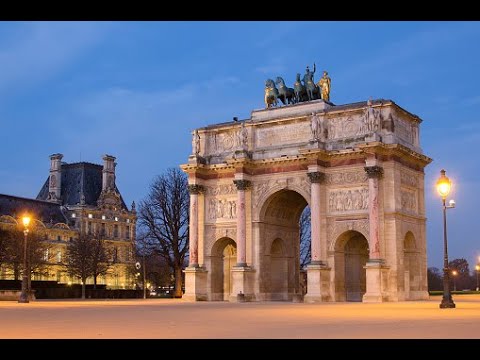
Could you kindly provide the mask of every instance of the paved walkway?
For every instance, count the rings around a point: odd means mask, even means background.
[[[457,305],[457,309],[439,309],[440,297],[433,297],[428,301],[373,304],[353,303],[329,303],[315,304],[272,302],[238,303],[218,302],[188,302],[176,299],[56,301],[40,300],[26,304],[9,301],[0,302],[0,339],[18,338],[87,339],[154,338],[158,339],[227,338],[271,339],[286,338],[290,339],[305,338],[327,339],[332,338],[409,338],[480,338],[480,295],[457,295],[453,298]]]

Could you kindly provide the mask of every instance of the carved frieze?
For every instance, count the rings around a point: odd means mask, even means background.
[[[230,184],[221,184],[217,186],[206,186],[205,189],[205,194],[214,196],[221,195],[225,195],[236,194],[237,190],[234,184],[232,183]]]
[[[213,246],[216,241],[222,238],[230,238],[234,240],[236,239],[236,227],[222,227],[206,226],[205,229],[204,242],[204,246],[206,250],[207,254],[214,255],[216,254],[211,254],[211,250]]]
[[[346,172],[338,172],[327,174],[326,175],[325,181],[327,185],[339,185],[346,184],[344,185],[363,183],[367,182],[367,174],[363,171],[348,171]]]
[[[306,122],[300,122],[278,125],[278,124],[274,127],[267,126],[263,127],[257,127],[255,134],[255,148],[262,148],[281,145],[293,144],[311,141],[312,136],[309,122],[305,121]]]
[[[368,209],[368,187],[361,187],[359,188],[346,189],[336,190],[330,190],[328,197],[328,209],[330,213],[337,213],[364,210]]]

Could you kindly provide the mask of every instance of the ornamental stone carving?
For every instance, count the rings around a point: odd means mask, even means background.
[[[407,211],[416,213],[417,211],[417,202],[416,191],[413,191],[405,189],[401,189],[401,205],[402,209]]]
[[[204,191],[204,187],[201,185],[195,184],[191,184],[189,185],[188,186],[188,190],[190,193],[191,194],[199,194],[203,192]]]
[[[206,226],[205,229],[204,244],[204,248],[208,250],[207,254],[211,254],[211,251],[212,248],[216,241],[222,238],[230,238],[236,240],[236,227],[222,227]]]
[[[344,212],[364,210],[368,210],[368,188],[364,187],[360,188],[344,190],[330,190],[328,198],[328,208],[330,213],[339,212]]]
[[[400,176],[402,186],[403,185],[404,185],[417,188],[417,177],[412,174],[406,172],[402,172]]]
[[[251,186],[251,182],[248,180],[235,180],[233,181],[238,190],[246,190],[250,188]]]
[[[355,184],[364,183],[367,181],[367,174],[363,171],[351,171],[347,172],[337,172],[326,174],[325,181],[327,185]]]
[[[340,235],[347,231],[355,231],[359,232],[367,238],[368,241],[369,237],[369,223],[368,219],[359,219],[355,220],[337,220],[329,222],[327,226],[328,237],[329,243],[327,244],[329,251],[335,251],[335,245],[337,240]]]
[[[368,178],[380,178],[383,174],[383,168],[379,166],[365,166],[364,168]]]
[[[236,188],[234,184],[219,184],[221,185],[213,186],[206,186],[205,189],[205,194],[208,195],[214,196],[221,195],[227,195],[236,194],[237,189]]]
[[[323,182],[325,178],[325,174],[321,172],[308,172],[307,175],[312,183],[321,183]]]

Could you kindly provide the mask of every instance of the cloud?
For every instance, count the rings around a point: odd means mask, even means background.
[[[110,27],[110,23],[94,22],[28,22],[26,23],[17,23],[15,27],[9,28],[8,36],[0,44],[0,89],[0,93],[13,90],[24,89],[44,80],[60,72],[93,45],[97,44],[102,39],[106,29]]]

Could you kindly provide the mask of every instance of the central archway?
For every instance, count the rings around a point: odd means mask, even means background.
[[[259,225],[260,235],[260,250],[259,282],[260,292],[264,300],[276,300],[285,301],[292,300],[294,294],[302,294],[300,278],[300,231],[299,222],[301,214],[308,204],[304,197],[295,191],[285,189],[276,192],[268,197],[261,208]]]
[[[345,232],[338,237],[335,248],[335,287],[336,299],[339,301],[346,301],[361,302],[366,290],[366,273],[365,266],[369,257],[369,253],[368,242],[364,235],[359,232],[350,230]]]

